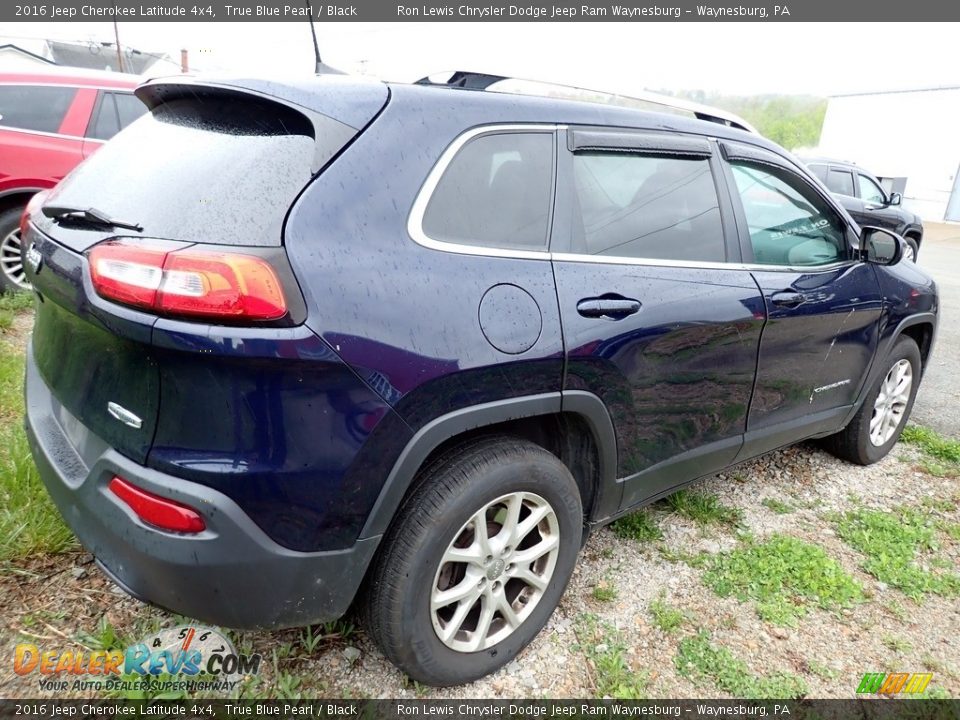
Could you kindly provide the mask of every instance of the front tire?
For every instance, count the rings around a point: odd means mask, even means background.
[[[917,240],[910,236],[905,236],[905,240],[908,246],[908,250],[904,257],[904,259],[914,263],[918,262],[917,261],[919,250],[919,246]]]
[[[840,432],[823,440],[825,448],[837,457],[862,465],[873,464],[887,455],[897,441],[910,415],[919,385],[921,373],[921,356],[916,342],[911,337],[901,336],[896,342],[885,364],[886,369],[867,394],[863,404],[848,426]]]
[[[391,661],[416,681],[436,687],[470,682],[493,672],[512,660],[537,635],[558,604],[573,571],[582,536],[582,503],[576,482],[558,458],[531,442],[509,437],[492,437],[454,448],[425,469],[413,494],[405,501],[384,541],[368,578],[362,614],[366,631]]]
[[[23,207],[15,207],[0,213],[0,292],[16,292],[30,289],[30,284],[26,277],[24,268],[19,225]]]

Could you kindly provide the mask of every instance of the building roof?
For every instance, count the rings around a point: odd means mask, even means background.
[[[60,65],[83,68],[120,71],[115,44],[98,42],[78,43],[49,40],[47,44],[53,60]],[[166,55],[159,55],[121,46],[124,72],[139,75],[143,74],[158,61],[166,59]]]
[[[17,45],[9,43],[4,44],[0,44],[0,51],[5,50],[12,50],[18,52],[31,58],[51,65],[56,64],[55,62],[38,54],[25,49]]]

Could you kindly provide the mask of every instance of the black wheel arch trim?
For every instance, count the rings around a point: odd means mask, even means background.
[[[900,321],[883,346],[878,348],[867,375],[867,379],[863,384],[857,401],[853,406],[845,419],[842,427],[846,427],[863,403],[869,390],[876,381],[880,373],[886,369],[882,361],[889,357],[898,339],[904,335],[904,330],[915,325],[927,324],[931,325],[931,334],[927,357],[929,358],[932,353],[936,338],[938,321],[936,313],[930,312],[921,312],[907,316]],[[925,369],[921,367],[921,381]]]
[[[44,190],[48,190],[51,188],[35,187],[19,187],[13,188],[4,191],[0,191],[0,199],[17,195],[26,195],[31,196],[39,192],[43,192]]]
[[[500,400],[460,409],[436,418],[422,427],[406,445],[389,474],[359,536],[361,540],[382,535],[386,532],[407,491],[423,464],[434,450],[443,443],[466,432],[508,421],[537,416],[570,413],[581,417],[593,434],[599,453],[599,484],[596,489],[591,515],[601,517],[615,513],[619,506],[622,489],[616,481],[617,467],[617,444],[612,422],[601,399],[591,393],[580,391],[569,391],[564,393],[556,392]]]
[[[922,244],[923,230],[922,226],[909,225],[904,228],[902,234],[904,237],[909,236],[914,239],[915,239],[918,247]]]

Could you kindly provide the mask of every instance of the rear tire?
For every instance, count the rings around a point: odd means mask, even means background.
[[[423,472],[412,495],[405,500],[384,540],[367,580],[361,611],[364,627],[389,660],[415,680],[436,687],[470,682],[493,672],[509,662],[539,633],[561,598],[574,567],[582,536],[582,504],[576,481],[559,459],[539,446],[521,439],[497,436],[459,446],[433,462]]]
[[[839,458],[861,465],[873,464],[887,455],[897,441],[910,415],[919,385],[921,370],[921,355],[914,339],[902,335],[896,342],[885,364],[885,370],[870,389],[860,409],[846,428],[822,441],[823,447]]]

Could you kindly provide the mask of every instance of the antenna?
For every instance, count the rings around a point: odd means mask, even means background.
[[[315,72],[318,76],[323,73],[324,69],[320,53],[313,17],[311,0],[305,0],[305,4],[308,9],[308,20],[310,27],[314,49],[315,59]]]

